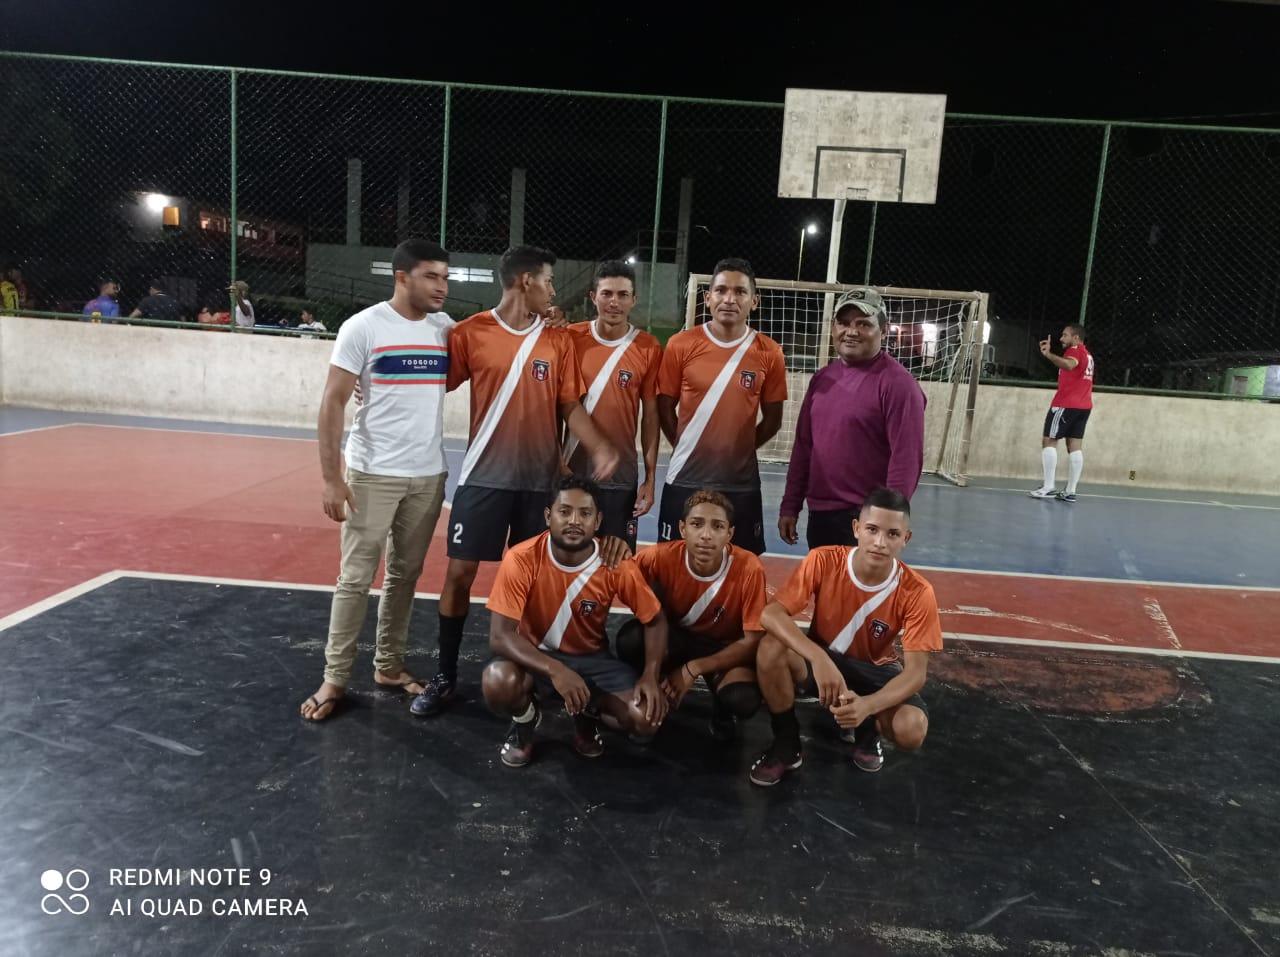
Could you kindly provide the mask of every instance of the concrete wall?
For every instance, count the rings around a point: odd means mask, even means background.
[[[314,429],[333,341],[180,329],[0,317],[0,402],[19,406]],[[446,399],[446,432],[466,437],[469,391],[465,386]]]
[[[32,407],[308,428],[314,428],[332,342],[190,330],[0,317],[0,403]],[[1280,404],[1120,394],[1098,394],[1086,441],[1086,484],[1109,483],[1247,493],[1275,493],[1280,452]],[[980,386],[968,470],[971,475],[1033,480],[1039,477],[1040,429],[1053,392],[1046,389]],[[950,388],[927,382],[926,465],[940,442]],[[446,435],[466,437],[469,397],[465,387],[446,399]],[[785,421],[791,423],[810,377],[795,372],[790,377],[791,400]]]

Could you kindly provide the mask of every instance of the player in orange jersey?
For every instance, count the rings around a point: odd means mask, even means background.
[[[569,326],[581,369],[586,396],[582,405],[621,455],[619,467],[611,478],[601,482],[602,535],[622,538],[635,551],[637,519],[648,512],[654,502],[659,433],[656,393],[657,377],[663,349],[656,338],[632,325],[629,317],[636,303],[634,267],[622,261],[607,261],[598,265],[590,294],[598,316],[593,320]],[[571,473],[586,474],[591,470],[588,453],[573,436],[567,439],[564,455]],[[640,481],[635,450],[639,422],[645,477]]]
[[[499,561],[505,548],[538,534],[545,528],[544,512],[549,493],[560,472],[560,426],[563,421],[586,448],[596,478],[605,479],[614,473],[620,456],[580,403],[584,390],[571,337],[565,329],[549,327],[545,319],[555,295],[553,280],[554,253],[522,245],[508,250],[498,264],[504,293],[498,306],[467,318],[453,329],[449,339],[449,389],[470,382],[470,437],[454,495],[446,534],[449,562],[439,604],[439,672],[410,706],[418,717],[438,714],[454,696],[463,627],[470,607],[470,590],[481,561]]]
[[[702,489],[686,499],[678,540],[658,544],[641,551],[635,560],[662,603],[669,624],[668,649],[663,668],[665,689],[673,707],[677,707],[700,676],[712,694],[711,734],[720,742],[734,738],[738,719],[747,719],[757,711],[761,700],[755,673],[756,652],[763,633],[760,617],[767,601],[765,573],[758,556],[731,543],[734,527],[733,506],[725,495]],[[644,645],[639,622],[628,622],[617,635],[618,655],[635,666],[643,660]]]
[[[711,317],[705,324],[673,335],[665,347],[658,383],[658,407],[662,429],[673,449],[666,476],[659,513],[659,540],[675,540],[685,500],[699,489],[708,488],[725,493],[734,506],[736,521],[733,543],[760,555],[765,549],[760,481],[756,451],[779,431],[787,388],[785,361],[778,343],[748,326],[749,317],[759,304],[752,267],[743,259],[722,259],[716,266],[705,300]]]
[[[766,633],[757,655],[758,680],[772,719],[774,741],[749,772],[752,783],[769,787],[803,764],[800,737],[794,706],[797,685],[816,694],[822,706],[830,710],[846,739],[853,743],[853,762],[862,770],[877,772],[883,764],[880,734],[902,751],[920,748],[928,729],[928,709],[919,693],[926,681],[929,654],[942,649],[940,618],[931,584],[897,559],[910,538],[910,504],[900,493],[879,487],[867,496],[853,528],[858,546],[824,546],[810,552],[761,616]],[[815,608],[807,637],[793,619],[812,602]],[[904,661],[900,661],[894,644],[900,636]]]
[[[601,561],[601,546],[595,537],[601,519],[595,483],[571,475],[560,480],[554,499],[544,512],[547,531],[508,550],[502,561],[488,605],[491,616],[490,647],[496,657],[484,668],[483,692],[490,709],[513,719],[500,758],[509,767],[522,767],[533,758],[533,733],[540,717],[538,700],[559,697],[575,723],[574,749],[585,757],[597,757],[604,752],[596,714],[607,716],[622,730],[644,738],[653,734],[665,716],[668,702],[659,687],[658,670],[665,652],[667,628],[661,606],[633,559],[627,558],[611,569]],[[640,672],[609,653],[605,626],[611,607],[617,599],[630,608],[644,625],[644,660]]]

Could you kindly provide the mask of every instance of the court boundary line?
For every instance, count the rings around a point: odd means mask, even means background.
[[[113,570],[90,578],[14,611],[0,619],[0,633],[33,618],[42,613],[67,603],[82,595],[95,590],[124,576],[121,571]]]
[[[270,588],[280,590],[322,592],[334,592],[337,586],[302,583],[153,572],[124,569],[116,569],[96,576],[16,611],[0,620],[0,633],[105,585],[124,578],[244,587]],[[944,640],[951,641],[1110,653],[1147,655],[1156,657],[1245,662],[1257,664],[1280,665],[1280,657],[1159,647],[1114,645],[944,631]],[[440,595],[436,593],[415,591],[415,598],[438,600]],[[472,605],[488,603],[488,596],[480,597],[472,595],[470,601]],[[610,614],[631,614],[631,609],[612,607]],[[370,595],[381,595],[381,589],[370,589]],[[807,620],[795,619],[801,627],[808,624]]]
[[[63,423],[5,432],[0,432],[0,438],[11,436],[23,435],[38,432],[71,427],[82,424],[78,422]]]

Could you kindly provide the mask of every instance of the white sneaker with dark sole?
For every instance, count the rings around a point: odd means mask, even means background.
[[[1026,492],[1029,497],[1040,499],[1048,499],[1055,498],[1058,494],[1056,490],[1052,488],[1046,489],[1042,487]]]

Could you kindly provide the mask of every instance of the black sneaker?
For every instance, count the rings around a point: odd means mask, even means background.
[[[799,769],[803,763],[803,754],[798,750],[791,754],[784,754],[777,750],[778,746],[776,742],[753,765],[749,774],[749,780],[758,786],[767,787],[780,783],[787,773]]]
[[[597,758],[603,755],[605,748],[598,720],[590,712],[582,712],[572,718],[575,732],[572,744],[574,751],[579,755],[585,758]]]
[[[410,705],[411,714],[418,717],[427,717],[436,715],[443,711],[452,700],[455,694],[455,685],[442,673],[437,675],[428,682],[423,692],[414,697]]]
[[[532,721],[520,723],[512,720],[504,743],[500,753],[501,760],[504,765],[514,768],[522,767],[530,763],[533,753],[534,733],[541,720],[541,710],[535,710],[535,717]]]

